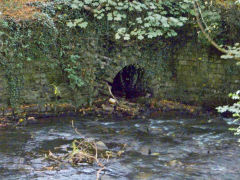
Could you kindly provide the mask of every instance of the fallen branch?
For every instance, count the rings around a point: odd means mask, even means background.
[[[97,171],[97,175],[96,180],[99,180],[101,171],[105,169],[105,167],[103,167]]]
[[[118,100],[117,99],[112,93],[111,88],[107,82],[106,82],[109,92],[109,94],[114,98],[112,99],[116,100],[117,105],[118,104]]]
[[[77,130],[77,129],[76,127],[75,129],[74,122],[72,119],[72,128],[74,129],[75,133],[81,136],[83,135]]]

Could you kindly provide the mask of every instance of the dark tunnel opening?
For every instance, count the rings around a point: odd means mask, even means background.
[[[126,66],[118,72],[114,78],[112,83],[109,84],[112,86],[111,90],[114,96],[119,97],[124,97],[127,99],[142,97],[147,96],[145,97],[150,97],[154,94],[153,93],[150,87],[149,89],[148,83],[145,76],[145,69],[136,64],[132,64]]]

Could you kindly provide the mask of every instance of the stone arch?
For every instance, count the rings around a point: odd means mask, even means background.
[[[112,89],[111,89],[114,96],[120,97],[124,97],[127,99],[136,98],[146,96],[152,96],[152,92],[148,85],[147,81],[145,77],[145,69],[136,64],[131,64],[124,67],[118,72],[114,78],[112,84],[111,82]]]

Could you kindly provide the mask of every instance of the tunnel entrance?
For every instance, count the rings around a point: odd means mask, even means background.
[[[114,96],[119,97],[124,97],[127,99],[135,98],[139,97],[146,96],[150,97],[153,94],[151,90],[148,86],[147,81],[145,77],[145,72],[144,68],[140,67],[140,66],[135,64],[131,64],[131,65],[126,66],[118,72],[116,76],[115,76],[111,85],[112,86],[111,90]]]

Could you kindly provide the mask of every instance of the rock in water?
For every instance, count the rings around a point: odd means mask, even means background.
[[[101,151],[108,150],[108,147],[101,141],[97,141],[96,143],[97,149]]]

